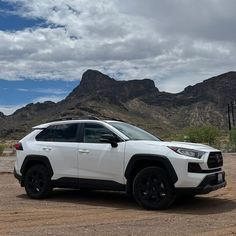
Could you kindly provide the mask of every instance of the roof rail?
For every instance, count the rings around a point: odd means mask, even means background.
[[[93,116],[86,116],[82,117],[64,117],[56,119],[50,120],[49,119],[48,123],[51,122],[61,121],[72,120],[101,120],[97,117]]]
[[[121,119],[118,119],[110,117],[106,117],[105,120],[111,120],[116,121],[125,122],[127,122]]]

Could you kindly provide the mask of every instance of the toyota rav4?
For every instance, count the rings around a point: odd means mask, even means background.
[[[30,198],[38,199],[47,197],[53,188],[69,188],[125,191],[134,197],[138,204],[147,209],[164,209],[170,206],[178,193],[190,195],[205,194],[226,186],[225,173],[222,169],[223,165],[223,158],[221,152],[209,146],[200,144],[183,142],[166,142],[135,126],[120,121],[110,120],[88,120],[72,120],[56,121],[36,126],[33,131],[16,144],[17,156],[14,168],[14,174]]]

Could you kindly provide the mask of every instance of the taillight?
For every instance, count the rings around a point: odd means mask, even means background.
[[[18,150],[23,150],[23,147],[21,143],[19,142],[15,144],[15,149]]]

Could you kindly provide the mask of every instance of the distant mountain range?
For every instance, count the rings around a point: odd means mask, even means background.
[[[101,118],[114,118],[123,120],[140,126],[149,131],[162,137],[168,136],[169,134],[178,132],[182,129],[189,126],[197,126],[205,124],[211,124],[217,126],[222,129],[227,129],[227,104],[236,99],[236,72],[229,72],[206,80],[193,86],[188,86],[182,92],[175,94],[164,92],[160,92],[152,80],[148,79],[138,80],[120,81],[113,79],[106,75],[98,71],[92,70],[87,70],[83,75],[80,84],[63,100],[57,103],[49,102],[30,104],[18,110],[13,114],[9,116],[0,113],[0,139],[17,139],[29,132],[32,126],[55,119],[66,117],[78,117],[95,116]]]

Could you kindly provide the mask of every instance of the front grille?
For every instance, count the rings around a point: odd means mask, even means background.
[[[207,163],[208,164],[208,168],[214,168],[219,167],[223,165],[223,157],[221,152],[211,152],[209,155]]]
[[[188,172],[193,173],[211,173],[221,171],[221,168],[213,169],[208,169],[206,170],[202,169],[198,163],[188,163]]]

